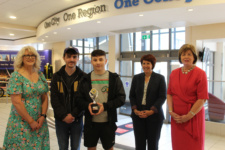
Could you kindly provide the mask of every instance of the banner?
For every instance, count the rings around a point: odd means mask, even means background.
[[[19,51],[6,51],[0,50],[0,70],[14,70],[13,66],[14,62],[15,59],[18,52]],[[46,64],[47,63],[52,64],[52,50],[44,50],[40,51],[36,51],[39,53],[41,61],[41,69],[40,71],[44,72],[44,67]]]

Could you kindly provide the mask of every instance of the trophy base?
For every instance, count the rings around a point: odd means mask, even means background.
[[[98,113],[99,109],[99,108],[98,104],[92,104],[91,106],[93,114],[94,113]]]

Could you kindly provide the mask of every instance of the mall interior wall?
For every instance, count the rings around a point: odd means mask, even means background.
[[[212,24],[204,25],[194,26],[186,27],[186,43],[194,44],[196,47],[196,42],[197,40],[214,39],[218,39],[225,38],[225,23],[220,23],[216,24]]]
[[[197,41],[201,40],[203,41],[209,39],[224,39],[225,37],[225,23],[220,23],[216,24],[213,24],[196,26],[186,27],[186,43],[189,43],[194,45],[199,49],[203,48],[204,44],[201,44],[205,42],[199,42],[200,44],[199,45]],[[58,71],[63,64],[64,66],[64,62],[62,58],[65,47],[69,46],[69,42],[67,41],[60,41],[62,42],[49,43],[45,43],[44,45],[44,49],[52,49],[52,60],[53,60],[52,64],[54,68],[54,72]],[[120,57],[120,48],[119,35],[118,34],[109,36],[109,69],[110,71],[119,73],[119,63],[116,59]],[[0,50],[19,50],[21,47],[21,45],[30,45],[34,43],[38,43],[41,41],[36,41],[38,40],[34,38],[31,38],[27,39],[12,41],[6,41],[0,40]],[[216,42],[216,48],[220,53],[217,54],[221,59],[216,59],[218,65],[216,65],[215,75],[216,79],[221,78],[221,74],[219,71],[223,70],[223,72],[225,72],[224,68],[225,67],[220,65],[222,60],[221,60],[222,58],[220,54],[223,53],[223,58],[225,58],[225,46],[224,42]],[[225,125],[220,123],[211,122],[207,121],[206,126],[206,132],[208,132],[220,135],[225,136]],[[225,64],[224,59],[223,60],[222,64]],[[225,79],[224,74],[223,75],[222,79]]]

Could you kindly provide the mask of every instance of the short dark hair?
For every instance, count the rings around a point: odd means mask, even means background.
[[[156,61],[155,55],[154,57],[152,54],[146,54],[148,55],[144,55],[142,56],[140,62],[141,60],[141,65],[145,59],[145,61],[147,61],[151,62],[152,66],[152,69],[154,69]]]
[[[76,48],[71,46],[67,48],[64,50],[63,58],[64,56],[65,58],[65,54],[71,54],[69,55],[78,54],[79,57],[79,50]]]
[[[179,62],[182,64],[181,60],[181,56],[183,52],[185,52],[189,50],[191,50],[192,53],[194,57],[193,65],[194,64],[197,62],[197,52],[194,46],[190,44],[185,44],[182,46],[181,47],[179,51]]]
[[[105,56],[106,58],[106,54],[105,51],[104,51],[100,49],[97,49],[93,51],[92,50],[91,57],[101,56]]]

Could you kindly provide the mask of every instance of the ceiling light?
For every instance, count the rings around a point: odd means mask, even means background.
[[[11,33],[11,34],[8,35],[13,36],[15,35]]]
[[[53,32],[53,34],[57,34],[57,32]]]
[[[67,28],[69,30],[72,28]]]
[[[48,36],[44,36],[47,38],[48,38]]]
[[[44,41],[44,39],[41,40]]]
[[[143,14],[139,14],[140,17],[145,16]]]
[[[16,16],[11,16],[8,18],[15,19],[16,19]]]
[[[193,8],[189,8],[188,10],[189,12],[193,11]]]
[[[100,22],[102,21],[97,21],[98,24],[102,23]]]

